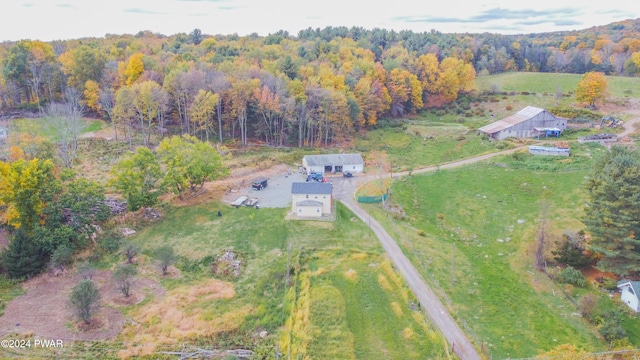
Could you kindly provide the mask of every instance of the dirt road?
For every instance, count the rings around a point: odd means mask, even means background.
[[[374,178],[370,176],[363,175],[355,178],[334,178],[334,196],[362,220],[375,233],[390,259],[403,277],[430,319],[442,332],[448,341],[454,352],[461,360],[474,360],[482,358],[474,346],[461,329],[438,298],[403,252],[396,242],[384,229],[381,225],[359,206],[354,196],[358,186]],[[435,166],[421,168],[412,171],[412,173],[422,173],[462,166],[489,159],[496,156],[512,153],[526,147],[523,146],[499,152],[483,155]],[[392,174],[396,177],[406,176],[410,172],[401,172]]]

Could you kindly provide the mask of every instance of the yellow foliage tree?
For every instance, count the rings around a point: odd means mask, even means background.
[[[16,228],[23,226],[27,229],[32,229],[35,224],[42,221],[41,217],[42,211],[46,205],[46,194],[54,189],[56,183],[53,170],[55,165],[49,160],[40,160],[36,158],[29,161],[20,159],[11,163],[0,162],[0,206],[5,207],[5,211],[0,216],[0,221]]]
[[[85,85],[84,96],[88,107],[96,111],[100,111],[101,109],[99,98],[100,92],[99,85],[96,81],[90,80],[86,80]]]
[[[142,59],[144,54],[140,53],[136,53],[130,57],[129,62],[125,71],[126,81],[127,86],[129,86],[137,81],[140,77],[144,71],[144,65]]]
[[[585,73],[576,90],[576,101],[587,103],[591,106],[595,106],[597,101],[603,100],[607,94],[607,80],[603,72],[589,72]]]

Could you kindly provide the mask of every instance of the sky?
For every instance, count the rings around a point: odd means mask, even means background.
[[[254,33],[264,36],[284,29],[294,36],[302,29],[332,26],[358,26],[367,29],[380,28],[421,32],[434,30],[444,33],[480,33],[519,34],[584,29],[623,20],[640,18],[640,9],[635,0],[599,1],[575,0],[519,0],[503,1],[463,0],[313,0],[60,0],[3,0],[1,6],[0,41],[14,41],[24,39],[47,41],[73,39],[88,37],[102,37],[108,34],[133,34],[146,30],[167,35],[190,32],[198,27],[206,35],[229,34],[247,35]]]

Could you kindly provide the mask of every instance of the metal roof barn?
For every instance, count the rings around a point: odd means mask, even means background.
[[[486,134],[493,139],[502,140],[511,137],[522,138],[527,137],[554,136],[558,136],[566,129],[567,119],[557,117],[543,109],[531,106],[528,106],[515,114],[482,127],[477,130]]]
[[[360,154],[323,154],[319,155],[310,155],[304,156],[302,161],[304,169],[308,174],[314,172],[319,173],[338,173],[348,171],[354,173],[364,172],[364,160]]]

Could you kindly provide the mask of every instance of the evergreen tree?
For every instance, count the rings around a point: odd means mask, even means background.
[[[46,256],[41,249],[28,234],[24,229],[18,228],[15,232],[8,246],[2,254],[2,260],[7,271],[10,277],[19,279],[26,278],[36,275],[42,271],[46,263]]]
[[[590,198],[584,219],[585,224],[592,237],[589,245],[590,250],[602,256],[597,265],[599,269],[621,275],[637,274],[640,269],[640,240],[638,236],[640,232],[640,154],[636,151],[614,146],[610,151],[597,161],[586,185]]]

